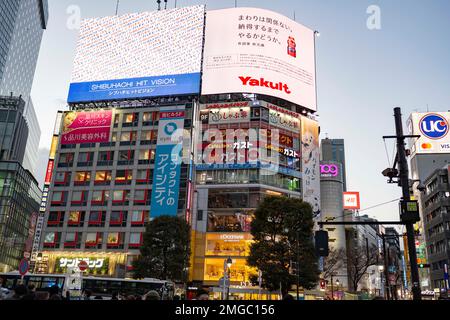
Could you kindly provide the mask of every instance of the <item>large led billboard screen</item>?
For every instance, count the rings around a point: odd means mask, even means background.
[[[450,153],[450,136],[449,132],[450,128],[450,112],[428,112],[426,113],[412,113],[408,121],[408,127],[410,134],[421,136],[418,138],[410,139],[410,148],[412,154],[425,154],[446,153]]]
[[[203,42],[205,9],[203,5],[161,11],[137,13],[84,20],[81,25],[68,99],[69,103],[124,99],[198,93],[200,89],[200,78],[202,47]]]
[[[311,110],[316,111],[315,66],[314,31],[286,17],[271,11],[254,8],[233,8],[229,9],[207,11],[205,34],[205,41],[202,84],[202,95],[241,92],[263,94],[277,97],[305,107]]]

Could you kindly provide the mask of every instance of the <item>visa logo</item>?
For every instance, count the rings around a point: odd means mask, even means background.
[[[450,143],[446,143],[448,144],[440,144],[440,148],[443,149],[450,149]]]

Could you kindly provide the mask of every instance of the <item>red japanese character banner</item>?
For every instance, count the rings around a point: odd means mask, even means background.
[[[72,111],[65,114],[63,119],[61,139],[61,144],[95,143],[98,142],[108,142],[110,138],[110,133],[113,110],[100,110],[98,111],[78,112]]]

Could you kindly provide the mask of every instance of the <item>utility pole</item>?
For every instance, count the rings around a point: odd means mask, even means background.
[[[405,202],[410,200],[409,183],[409,171],[406,157],[405,142],[405,137],[403,133],[402,117],[400,108],[396,107],[394,110],[395,124],[396,128],[397,150],[397,154],[399,170],[399,179],[398,184],[402,189],[402,197]],[[412,292],[413,296],[413,300],[421,300],[421,293],[417,261],[417,255],[415,245],[413,222],[411,221],[405,222],[406,228],[410,264],[411,266]]]

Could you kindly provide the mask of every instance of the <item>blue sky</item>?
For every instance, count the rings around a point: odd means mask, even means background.
[[[348,189],[361,192],[362,207],[365,208],[400,197],[400,188],[395,185],[388,185],[380,172],[389,165],[382,136],[394,133],[393,107],[401,107],[404,121],[411,111],[450,111],[450,18],[450,0],[415,1],[411,0],[296,0],[270,1],[240,0],[237,6],[258,7],[275,11],[292,18],[295,10],[296,21],[321,32],[317,42],[317,73],[318,111],[322,137],[343,138],[346,144],[347,178]],[[57,110],[64,110],[79,30],[66,27],[73,17],[66,11],[75,4],[80,10],[82,18],[115,14],[116,0],[49,0],[50,16],[48,27],[44,34],[32,94],[42,131],[41,142],[41,163],[38,177],[42,183],[55,117]],[[119,14],[155,10],[157,6],[156,1],[144,0],[120,0]],[[362,212],[381,220],[398,220],[397,202]],[[177,7],[206,3],[208,10],[234,7],[235,0],[194,1],[178,0]],[[366,11],[370,5],[378,5],[381,11],[381,30],[368,30],[366,22],[370,15]],[[388,140],[387,145],[389,156],[392,162],[393,142]],[[168,2],[168,8],[174,7],[175,1]]]

